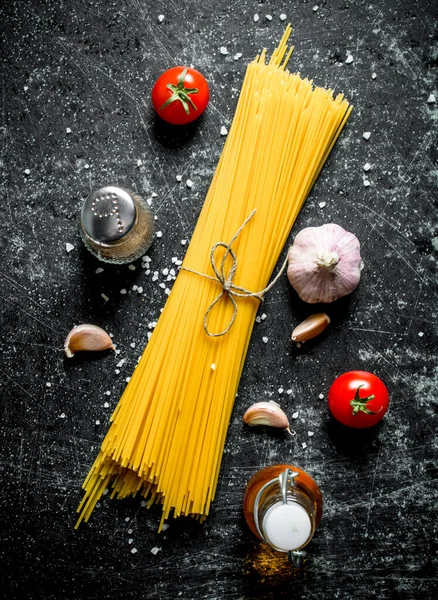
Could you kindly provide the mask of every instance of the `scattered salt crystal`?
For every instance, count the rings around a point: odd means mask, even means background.
[[[223,55],[227,55],[228,53],[228,51],[226,47],[224,46],[223,45],[220,49],[220,53]]]
[[[424,332],[421,332],[421,330],[418,334],[419,337],[423,337],[424,336]]]
[[[129,382],[131,378],[132,377],[126,377],[125,380],[128,384]]]
[[[165,289],[166,286],[165,283],[161,282],[159,285],[159,287],[162,287],[160,288]]]
[[[23,90],[24,88],[24,91],[26,91],[28,90],[28,86],[24,86]]]
[[[173,268],[171,268],[169,272],[171,274],[169,275],[175,276],[176,274],[175,269]]]
[[[144,287],[140,286],[137,288],[137,292],[140,294],[144,293],[143,292],[143,288]]]
[[[142,165],[142,161],[143,160],[139,159],[137,161],[137,166],[141,166]]]
[[[319,207],[322,208],[324,208],[326,206],[326,202],[323,201],[319,203]]]
[[[103,406],[105,407],[103,408],[109,408],[109,406],[110,406],[108,402],[105,402]]]
[[[160,238],[164,235],[163,234],[161,231],[157,231],[156,233],[156,237],[159,238]]]
[[[220,130],[220,133],[222,136],[226,136],[228,133],[228,131],[226,127],[224,126],[222,126]]]
[[[135,265],[131,264],[129,264],[128,267],[130,270],[135,271],[136,269]]]
[[[235,54],[233,58],[235,59],[233,60],[238,60],[242,57],[242,53],[239,52]]]
[[[279,395],[280,394],[283,394],[284,390],[281,386],[278,390]]]
[[[158,15],[158,20],[160,23],[164,21],[165,16],[163,14],[159,14],[161,15]]]
[[[169,271],[169,269],[168,268],[164,268],[162,271],[163,276],[164,275],[168,275]]]
[[[153,192],[152,193],[152,198],[156,198],[158,196],[157,193]]]
[[[299,412],[297,411],[292,414],[292,419],[297,419],[299,415]]]
[[[97,268],[95,272],[96,274],[100,274],[100,273],[104,272],[104,269],[100,267],[98,268]]]
[[[64,413],[62,413],[58,416],[63,419],[66,418],[66,414]]]
[[[162,549],[158,547],[155,547],[151,549],[151,553],[155,555]]]
[[[147,337],[149,341],[152,335],[152,332],[147,332]]]
[[[189,179],[187,179],[186,184],[186,185],[188,188],[192,188],[193,186],[193,182]]]
[[[133,542],[134,541],[133,538],[129,538],[128,540],[128,544],[130,544],[130,546]]]
[[[115,369],[115,373],[116,375],[120,374],[120,370],[119,369]]]
[[[50,388],[52,386],[51,382],[46,382],[46,386]]]
[[[307,447],[307,446],[306,442],[302,442],[302,444],[301,444],[303,449],[306,449]]]
[[[265,15],[265,16],[268,21],[272,21],[272,17],[273,19],[272,15],[268,14]]]
[[[74,246],[70,243],[66,243],[66,245],[65,245],[67,253],[70,253],[74,248]]]
[[[178,259],[175,264],[179,266],[180,265],[182,264],[182,261]]]
[[[377,74],[374,72],[373,71],[372,78],[373,80],[377,78]]]
[[[369,187],[371,185],[369,180],[368,179],[364,179],[363,183],[365,187]]]
[[[176,257],[172,257],[171,261],[174,265],[177,261],[179,259]]]
[[[109,301],[109,297],[106,294],[102,293],[101,292],[101,296],[105,302],[108,302]]]
[[[266,343],[268,342],[268,337],[263,337],[262,340],[265,344]]]
[[[183,181],[182,180],[182,175],[176,175],[176,180],[179,182]]]
[[[134,554],[138,552],[139,551],[135,548],[132,548],[131,551],[132,554]]]
[[[170,289],[166,287],[165,290],[164,289],[166,295],[169,295],[171,290]]]
[[[308,437],[310,437],[314,436],[314,432],[312,431],[308,431]]]
[[[133,343],[130,343],[130,346],[133,348],[135,348],[135,344],[136,346],[135,342],[131,342]]]
[[[260,316],[256,316],[255,320],[258,324],[259,322],[260,324],[261,320]]]
[[[363,134],[363,138],[366,140],[368,140],[370,138],[371,134],[371,132],[364,132]]]
[[[165,531],[169,528],[169,524],[165,523],[166,524],[163,524],[161,529],[163,530],[161,531]]]
[[[281,21],[282,21],[286,20],[287,16],[285,13],[281,13],[279,17]]]
[[[258,22],[260,17],[259,16],[258,14],[254,14],[253,18],[254,22]]]
[[[427,101],[429,103],[434,103],[436,102],[436,98],[434,94],[430,94]]]
[[[367,172],[368,171],[372,168],[371,167],[370,163],[366,163],[363,167],[363,170]]]
[[[27,175],[31,174],[30,173],[30,168],[29,170],[28,168],[24,170],[24,173]]]
[[[140,503],[140,504],[142,507],[146,507],[146,501],[144,500],[143,499]]]
[[[127,294],[127,290],[124,288],[123,287],[120,291],[120,294],[124,295]]]
[[[126,358],[125,358],[123,359],[122,359],[118,362],[116,366],[119,368],[123,366],[123,365],[126,361]]]
[[[216,365],[217,364],[213,363],[211,365],[211,370],[214,370],[212,371],[216,370]]]
[[[108,391],[105,391],[105,395],[110,396],[111,395],[111,391],[110,390],[106,390]]]
[[[72,132],[71,128],[69,127],[66,128],[66,133],[69,134]]]
[[[186,239],[182,239],[181,241],[181,245],[186,245],[187,241]]]
[[[320,6],[316,5],[313,7],[313,11],[316,12],[318,11],[319,7]]]
[[[95,426],[96,424],[97,426],[100,425],[100,420],[96,420],[95,422]]]
[[[322,393],[320,393],[318,397],[320,400],[324,399],[324,394]]]
[[[133,285],[132,288],[133,291],[135,291],[139,288],[138,287],[137,285]]]
[[[292,393],[292,389],[288,389],[286,393],[289,395],[293,394]]]
[[[353,60],[354,60],[352,55],[350,54],[349,54],[346,59],[345,62],[347,64],[349,64],[353,62]]]
[[[264,321],[267,317],[267,316],[264,312],[261,316],[261,320]]]
[[[301,348],[302,344],[299,342],[296,344],[297,348]]]

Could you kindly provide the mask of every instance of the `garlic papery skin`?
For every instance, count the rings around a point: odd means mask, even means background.
[[[264,425],[279,428],[285,429],[292,435],[293,435],[289,427],[289,422],[287,416],[278,404],[273,401],[261,401],[250,406],[245,413],[243,417],[243,421],[250,426]]]
[[[311,227],[301,230],[297,235],[288,253],[288,266],[287,273],[289,281],[303,301],[310,303],[329,303],[352,292],[359,284],[361,272],[363,265],[360,254],[360,244],[356,236],[336,224],[329,223],[318,227]]]
[[[89,324],[81,324],[73,328],[66,337],[64,344],[64,352],[68,358],[72,358],[77,351],[101,351],[109,349],[115,350],[111,337],[101,328],[95,325]]]
[[[310,316],[298,325],[292,332],[292,341],[297,342],[304,342],[315,337],[324,331],[330,323],[330,317],[325,313],[317,313]]]

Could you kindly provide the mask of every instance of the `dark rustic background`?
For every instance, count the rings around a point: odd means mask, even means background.
[[[1,378],[0,449],[1,591],[3,598],[202,599],[426,599],[435,597],[437,516],[436,412],[438,388],[437,351],[437,101],[438,20],[435,0],[241,1],[45,0],[3,2],[0,11],[1,43]],[[325,308],[334,322],[324,335],[298,348],[289,341],[292,328],[315,309],[299,301],[283,276],[260,309],[267,316],[254,331],[226,444],[216,500],[204,526],[190,519],[171,520],[165,533],[156,534],[161,509],[144,510],[139,500],[102,501],[88,525],[73,529],[81,485],[107,429],[109,417],[147,341],[148,323],[157,319],[165,300],[161,270],[185,252],[181,240],[189,240],[225,141],[220,128],[230,126],[246,66],[263,47],[273,50],[289,20],[294,27],[292,70],[344,93],[356,108],[301,213],[289,240],[303,227],[335,222],[358,235],[365,265],[359,288],[349,297]],[[306,469],[319,483],[325,499],[325,513],[302,571],[293,570],[283,557],[258,542],[247,529],[240,509],[245,483],[258,468],[277,462],[291,462]],[[134,269],[102,265],[83,248],[77,222],[82,202],[91,191],[108,184],[122,185],[150,199],[161,235],[149,252],[152,270],[161,274],[155,283],[137,260]],[[376,430],[347,436],[329,418],[325,394],[339,373],[357,368],[377,373],[392,393],[389,412]],[[189,63],[204,73],[213,93],[207,112],[195,126],[181,132],[161,124],[149,104],[152,84],[163,69]],[[69,359],[63,357],[63,339],[74,323],[98,323],[112,333],[120,353]],[[297,410],[296,437],[245,428],[240,418],[251,402],[262,399],[277,399],[290,417]]]

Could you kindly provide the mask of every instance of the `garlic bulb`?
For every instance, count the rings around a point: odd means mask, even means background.
[[[302,300],[311,303],[329,303],[352,292],[358,285],[363,265],[360,254],[360,243],[354,234],[348,232],[338,225],[330,223],[317,227],[311,227],[304,229],[298,233],[288,253],[288,265],[287,274],[290,282]]]

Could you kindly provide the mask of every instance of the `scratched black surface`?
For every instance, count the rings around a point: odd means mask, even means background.
[[[252,2],[202,1],[55,1],[1,3],[1,58],[1,392],[0,449],[1,593],[4,598],[98,598],[269,599],[295,597],[304,599],[433,598],[436,587],[437,486],[436,413],[438,390],[437,343],[437,102],[438,15],[433,0]],[[291,328],[314,309],[299,301],[283,276],[261,307],[267,318],[255,327],[226,443],[217,495],[210,517],[202,527],[191,519],[170,520],[169,529],[158,536],[159,507],[148,511],[136,500],[103,500],[87,526],[73,530],[82,483],[107,428],[109,417],[147,341],[148,324],[157,318],[166,298],[160,286],[162,269],[185,252],[181,240],[189,240],[224,143],[220,127],[230,125],[246,65],[262,47],[273,48],[288,20],[294,25],[292,69],[346,94],[356,109],[300,215],[289,240],[303,227],[336,221],[360,238],[365,266],[359,288],[349,297],[326,308],[334,323],[322,336],[298,349],[290,341]],[[324,494],[325,512],[302,571],[296,571],[252,536],[242,519],[241,502],[245,482],[259,467],[282,461],[297,463],[316,478]],[[102,265],[81,246],[77,219],[83,199],[93,190],[111,182],[137,191],[151,201],[161,235],[148,253],[160,279],[154,283],[137,261],[134,269]],[[329,418],[325,397],[333,377],[354,367],[375,372],[386,382],[391,394],[390,412],[376,429],[361,435],[346,436]],[[192,129],[178,133],[159,124],[150,106],[150,89],[160,72],[176,64],[191,64],[203,72],[211,84],[212,99],[206,114]],[[98,323],[112,333],[120,355],[63,359],[63,339],[74,323]],[[298,411],[295,437],[245,429],[240,420],[245,409],[257,399],[276,399],[288,414]],[[116,362],[127,360],[116,374]]]

